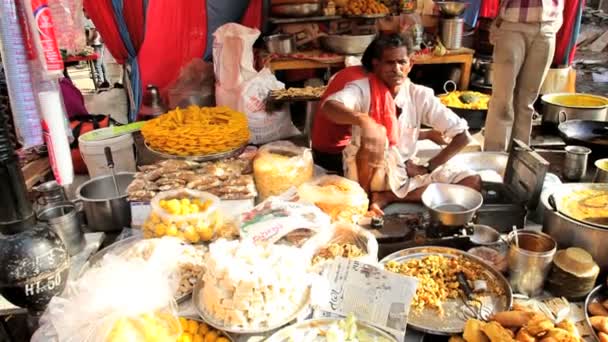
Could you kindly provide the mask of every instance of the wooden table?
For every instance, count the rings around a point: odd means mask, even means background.
[[[64,76],[69,79],[67,72],[67,67],[72,66],[78,65],[82,61],[86,62],[89,68],[90,72],[90,76],[93,81],[94,87],[96,91],[98,87],[96,80],[96,70],[94,64],[99,57],[98,53],[93,53],[88,55],[69,55],[64,58]]]
[[[413,58],[414,65],[447,64],[460,64],[462,67],[461,77],[459,83],[459,89],[464,90],[468,90],[473,60],[473,55],[474,51],[469,49],[461,49],[450,51],[444,56],[436,56],[432,55],[424,58]],[[286,57],[270,59],[265,63],[265,67],[267,67],[273,72],[280,70],[311,69],[323,69],[335,67],[340,68],[344,67],[344,55],[340,61],[334,61],[327,63],[313,60],[292,58]]]

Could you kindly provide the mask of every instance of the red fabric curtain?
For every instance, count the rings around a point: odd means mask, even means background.
[[[115,19],[113,10],[111,0],[84,0],[83,6],[88,16],[93,22],[96,28],[100,34],[107,48],[118,63],[123,64],[128,56],[126,49],[121,39]]]
[[[241,21],[241,24],[248,27],[255,28],[261,30],[263,17],[262,18],[263,8],[263,0],[250,0],[248,7]]]
[[[161,90],[161,94],[166,94],[167,87],[177,76],[182,66],[195,58],[202,58],[206,45],[207,22],[206,7],[206,0],[175,1],[171,0],[156,0],[149,2],[147,13],[146,30],[145,38],[140,50],[138,59],[141,73],[142,85],[145,89],[147,84],[154,84]]]
[[[143,0],[125,0],[124,3],[124,18],[128,28],[132,43],[137,51],[139,50],[144,40],[145,30],[145,17],[144,9]]]

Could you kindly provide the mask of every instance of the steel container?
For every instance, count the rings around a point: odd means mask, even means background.
[[[605,121],[608,120],[608,98],[600,96],[581,93],[553,93],[551,94],[546,94],[541,97],[542,107],[542,119],[543,123],[558,125],[565,121],[578,119],[585,120]],[[560,99],[577,97],[589,100],[589,105],[583,106],[573,106],[560,102]]]
[[[594,164],[596,168],[596,172],[594,177],[593,180],[594,183],[608,183],[608,158],[604,158],[602,159],[596,160]]]
[[[332,35],[322,36],[321,39],[322,46],[326,49],[336,53],[342,54],[357,55],[362,54],[368,46],[374,39],[376,35],[372,34],[370,35]]]
[[[552,261],[557,249],[557,243],[549,235],[539,232],[527,230],[519,230],[509,234],[508,239],[510,245],[508,255],[509,278],[510,284],[514,292],[524,294],[531,297],[540,294],[552,264]],[[514,237],[517,236],[517,245]]]
[[[125,172],[118,172],[116,176],[119,189],[119,194],[115,194],[114,184],[112,179],[112,175],[106,175],[94,178],[84,183],[76,189],[76,193],[77,199],[82,202],[86,217],[88,227],[93,231],[120,231],[125,227],[129,227],[131,223],[131,212],[127,197],[126,189],[134,178],[135,173]]]
[[[41,209],[37,214],[38,220],[48,223],[51,229],[55,231],[63,242],[69,254],[74,255],[80,252],[85,246],[84,232],[81,229],[81,223],[76,206],[70,202],[60,202],[51,204]]]
[[[555,210],[549,202],[549,197],[557,191],[567,191],[570,189],[574,191],[586,186],[592,187],[600,185],[589,183],[572,183],[570,184],[563,184],[555,187],[552,191],[548,191],[541,196],[541,202],[544,208],[543,219],[543,232],[551,236],[557,243],[560,249],[571,247],[579,247],[584,249],[591,254],[597,264],[600,266],[601,272],[608,272],[608,249],[605,242],[608,241],[608,230],[573,219],[566,216]]]
[[[464,31],[464,18],[452,18],[448,19],[444,18],[441,21],[441,40],[444,46],[448,49],[460,49],[462,46],[462,39]]]
[[[483,202],[483,198],[481,194],[473,189],[461,185],[435,183],[428,186],[422,195],[422,202],[428,209],[432,220],[448,227],[461,226],[465,225],[472,221],[474,214],[481,206]]]
[[[293,35],[289,34],[276,34],[274,35],[263,37],[266,44],[267,50],[271,53],[286,55],[295,52],[295,39]]]
[[[566,146],[565,150],[566,152],[564,163],[563,175],[565,179],[572,181],[578,181],[584,177],[586,173],[587,169],[588,156],[592,151],[588,147],[578,146],[573,145],[571,146]]]
[[[317,2],[317,3],[286,4],[272,5],[271,10],[272,15],[283,17],[289,17],[293,18],[306,17],[313,16],[319,14],[321,10],[321,4]]]

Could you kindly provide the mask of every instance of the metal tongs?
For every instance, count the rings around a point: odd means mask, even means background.
[[[474,297],[473,296],[473,292],[469,285],[467,280],[463,272],[459,272],[457,275],[457,279],[459,283],[461,290],[461,298],[465,306],[466,310],[463,309],[463,313],[465,316],[465,318],[472,318],[487,321],[492,313],[490,308],[484,307],[484,302]]]

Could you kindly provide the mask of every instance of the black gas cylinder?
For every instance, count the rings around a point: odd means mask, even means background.
[[[5,118],[0,116],[0,272],[0,294],[13,304],[27,309],[32,312],[42,312],[52,297],[61,293],[65,287],[69,270],[69,258],[66,248],[57,234],[52,231],[44,224],[36,222],[31,202],[27,200],[24,178],[13,148],[9,140]]]
[[[0,236],[0,294],[14,305],[25,308],[33,312],[42,312],[53,296],[61,294],[65,288],[69,271],[69,256],[59,236],[43,224],[38,223],[37,225],[17,234]]]

